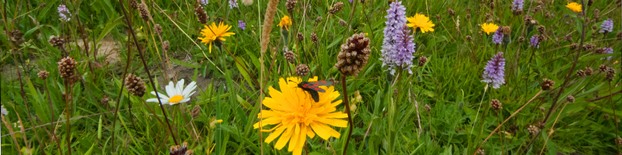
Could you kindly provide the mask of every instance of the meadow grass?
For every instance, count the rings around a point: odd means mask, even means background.
[[[111,1],[75,1],[13,0],[2,2],[2,33],[0,38],[1,90],[1,104],[8,114],[2,114],[2,154],[166,154],[173,145],[185,145],[196,154],[290,154],[287,149],[274,149],[276,141],[269,143],[262,142],[269,134],[253,127],[259,120],[261,100],[270,96],[269,86],[279,89],[279,79],[297,75],[297,65],[306,64],[310,71],[304,79],[312,77],[332,81],[342,100],[348,96],[353,124],[351,138],[347,140],[348,128],[332,127],[342,135],[338,139],[307,138],[302,154],[474,154],[482,152],[495,154],[622,154],[622,129],[619,125],[622,114],[621,60],[622,56],[622,1],[583,1],[583,13],[576,13],[565,7],[570,1],[526,0],[521,14],[513,14],[511,1],[433,1],[429,0],[403,1],[407,18],[419,13],[427,15],[435,25],[434,32],[412,32],[416,46],[411,74],[405,69],[398,69],[397,73],[391,75],[381,59],[386,17],[391,1],[373,0],[335,1],[297,0],[291,11],[286,10],[291,0],[281,0],[278,4],[265,53],[261,49],[260,42],[268,0],[240,1],[237,8],[230,8],[228,0],[213,0],[203,6],[197,1],[141,0],[135,9],[129,0]],[[344,77],[335,65],[341,47],[351,35],[362,32],[368,38],[371,51],[368,62],[356,76]],[[156,97],[150,91],[165,92],[164,87],[170,81],[182,80],[198,82],[196,92],[187,103],[160,106],[145,100]],[[210,49],[199,38],[204,27],[195,11],[198,6],[207,14],[207,24],[222,22],[230,26],[234,34]],[[481,80],[486,63],[499,51],[505,58],[505,84],[496,89]],[[511,28],[500,46],[493,44],[491,36],[481,31],[482,23],[493,23]],[[142,78],[145,95],[140,97],[129,92],[124,78],[130,73]],[[66,56],[72,57],[77,63],[72,77],[64,78],[57,62]],[[57,6],[65,4],[71,15],[67,21],[60,20]],[[607,19],[613,20],[613,32],[600,33],[602,22]],[[293,25],[286,30],[277,26],[283,16],[291,17]],[[530,38],[535,35],[540,36],[540,46],[536,48],[530,46]],[[338,1],[344,3],[342,9],[333,13],[329,12]],[[294,52],[295,60],[289,63],[284,55],[286,51]],[[496,110],[490,103],[496,98],[503,107]],[[546,78],[555,82],[549,89],[544,88]],[[613,49],[613,54],[602,54],[607,46]],[[246,23],[246,29],[238,28],[238,20]],[[337,106],[337,111],[346,111],[344,104]],[[343,93],[342,83],[347,87],[347,94]],[[64,40],[59,46],[56,36]]]

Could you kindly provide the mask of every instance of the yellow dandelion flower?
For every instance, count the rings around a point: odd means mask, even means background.
[[[407,18],[408,23],[407,26],[409,27],[413,27],[415,31],[416,31],[418,27],[420,29],[422,33],[429,32],[434,32],[434,28],[435,24],[426,16],[422,14],[416,13],[414,16],[410,17]]]
[[[269,87],[269,93],[270,97],[265,97],[262,104],[271,110],[262,110],[258,117],[262,123],[260,127],[260,122],[254,124],[254,128],[262,128],[262,132],[272,132],[266,137],[265,142],[269,143],[280,137],[277,141],[274,147],[280,150],[289,142],[288,151],[296,155],[301,155],[307,137],[314,138],[316,134],[323,139],[327,140],[331,137],[339,138],[341,134],[330,126],[346,128],[349,123],[343,119],[348,117],[346,113],[337,111],[337,106],[342,103],[342,100],[335,100],[341,95],[331,86],[318,86],[326,92],[319,92],[319,99],[316,103],[309,94],[297,86],[302,80],[297,77],[290,77],[286,80],[282,78],[278,80],[280,91],[272,87]],[[317,76],[308,80],[311,81],[317,81]],[[263,127],[270,127],[270,129],[263,129]]]
[[[482,31],[486,33],[488,36],[491,32],[492,33],[498,30],[499,26],[493,23],[485,23],[481,25]]]
[[[278,26],[287,30],[288,32],[289,30],[289,28],[292,24],[292,22],[289,16],[285,16],[283,17],[282,17],[278,25]]]
[[[231,36],[236,34],[232,32],[228,32],[230,29],[232,27],[221,22],[217,25],[216,24],[212,22],[211,25],[205,25],[201,32],[202,37],[199,37],[202,43],[206,44],[207,46],[209,43],[209,50],[211,54],[211,52],[212,47],[213,43],[220,43],[226,41],[225,37]]]
[[[581,4],[580,4],[576,2],[571,2],[573,3],[569,3],[565,6],[569,9],[573,11],[572,12],[580,13],[584,10],[582,9],[581,8]]]
[[[565,6],[572,11],[577,13],[581,13],[582,11],[582,5],[575,2],[570,2],[572,3],[569,3]]]

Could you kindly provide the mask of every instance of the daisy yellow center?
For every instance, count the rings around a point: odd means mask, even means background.
[[[169,98],[169,103],[174,104],[176,104],[183,100],[185,98],[181,95],[175,95]]]

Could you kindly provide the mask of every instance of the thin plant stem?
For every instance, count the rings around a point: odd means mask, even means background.
[[[486,143],[489,138],[493,135],[506,123],[512,118],[515,116],[534,100],[539,96],[542,94],[543,90],[540,90],[529,100],[518,109],[515,111],[507,118],[501,123],[492,131],[491,132],[479,145],[476,149],[481,147],[482,145]],[[474,155],[476,155],[477,152],[474,152]]]
[[[11,136],[11,138],[17,151],[19,155],[22,155],[22,153],[23,152],[19,151],[21,147],[17,141],[17,140],[14,135],[15,135],[14,129],[12,127],[5,118],[3,114],[1,117],[2,121],[6,127],[9,132],[9,133]]]
[[[348,116],[348,121],[349,125],[348,132],[346,139],[346,141],[343,152],[343,155],[346,155],[348,146],[354,126],[352,119],[348,97],[346,81],[346,76],[342,74],[341,78],[341,82],[343,90],[344,103],[346,108],[346,112]]]
[[[564,105],[563,105],[550,128],[546,138],[545,140],[544,138],[544,142],[542,147],[539,153],[539,154],[543,154],[546,147],[545,147],[548,141],[554,132],[555,129],[554,128],[559,119],[563,112],[565,108],[568,104],[570,102],[565,102]]]
[[[131,47],[130,43],[127,43],[127,54],[126,65],[124,69],[123,76],[122,74],[121,86],[120,86],[118,95],[115,108],[113,115],[112,129],[111,142],[112,142],[111,147],[114,148],[115,144],[115,135],[116,121],[119,109],[121,104],[120,99],[121,101],[123,91],[125,87],[125,78],[127,75],[129,68],[130,65],[132,61],[131,62],[132,56]],[[130,36],[128,37],[133,37],[131,36]]]
[[[69,155],[71,155],[71,125],[70,121],[71,115],[71,89],[72,91],[71,85],[72,85],[68,78],[65,78],[64,80],[65,92],[64,96],[65,104],[66,128],[67,132],[66,140],[68,152]]]
[[[472,134],[478,119],[479,113],[480,112],[483,101],[484,98],[488,89],[488,86],[490,85],[487,84],[484,89],[484,92],[481,99],[479,103],[478,109],[476,114],[475,119],[473,123],[473,126],[470,132],[470,134]]]
[[[52,101],[50,94],[50,93],[49,89],[47,85],[48,85],[47,80],[43,80],[44,82],[44,90],[45,90],[48,102],[48,106],[50,111],[49,110],[51,121],[49,122],[54,122],[55,120],[54,114],[55,116],[55,114]],[[56,145],[59,152],[61,151],[60,144],[61,144],[59,139],[56,136],[55,130],[54,128],[55,124],[54,126],[50,126],[50,127],[52,138],[55,142],[56,140]]]
[[[127,25],[129,28],[130,34],[137,49],[142,63],[146,73],[149,79],[149,82],[153,89],[157,92],[157,88],[153,79],[152,78],[150,71],[146,62],[145,57],[143,51],[140,46],[134,32],[133,27],[129,18],[127,15],[127,11],[125,10],[123,0],[118,0],[121,5],[121,9],[124,15],[125,21]],[[169,132],[171,135],[175,144],[175,145],[179,145],[179,143],[176,138],[169,121],[165,110],[159,95],[159,93],[155,93],[157,98],[166,123],[168,127]]]

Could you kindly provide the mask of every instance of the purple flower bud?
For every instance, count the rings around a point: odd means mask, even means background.
[[[609,47],[606,47],[602,49],[604,55],[605,54],[612,54],[613,52],[613,48]],[[611,60],[612,56],[608,56],[607,58],[604,58],[602,59]]]
[[[534,48],[539,48],[540,43],[539,36],[537,35],[533,35],[530,39],[530,46]]]
[[[410,34],[410,30],[406,26],[406,19],[405,12],[406,8],[402,5],[400,1],[390,3],[390,7],[387,11],[388,14],[384,17],[388,20],[385,22],[386,26],[384,30],[384,36],[382,48],[382,56],[383,66],[388,66],[391,74],[395,74],[396,68],[407,69],[412,75],[412,71],[410,69],[412,66],[412,61],[414,58],[413,54],[415,51],[415,46],[413,37]]]
[[[514,0],[512,4],[512,11],[522,11],[524,6],[524,0]]]
[[[71,18],[70,19],[71,15],[71,14],[67,8],[66,5],[62,4],[58,6],[57,11],[60,17],[60,20],[66,22],[68,22]]]
[[[497,28],[497,31],[493,34],[492,39],[493,43],[498,45],[502,44],[503,38],[504,38],[504,34],[502,33],[502,29],[500,26],[498,30]]]
[[[604,21],[603,22],[601,25],[601,30],[598,32],[603,33],[608,33],[613,31],[613,21],[610,19],[608,19]]]
[[[202,6],[206,6],[209,2],[208,0],[199,0],[199,2]]]
[[[238,4],[237,0],[229,0],[228,3],[229,1],[229,5],[230,9],[237,8],[238,8]]]
[[[246,26],[246,23],[242,20],[238,20],[238,27],[243,30],[245,30]]]
[[[504,74],[505,60],[503,56],[503,52],[499,52],[489,61],[488,62],[484,69],[482,82],[488,83],[488,84],[492,85],[493,88],[496,89],[500,88],[501,85],[505,84]]]

